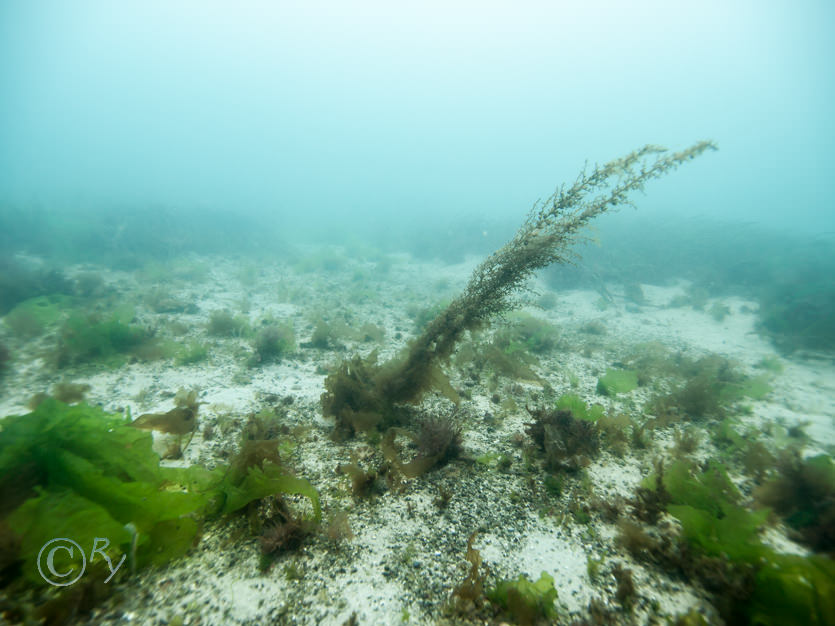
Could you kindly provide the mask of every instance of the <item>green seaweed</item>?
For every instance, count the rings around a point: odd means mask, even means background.
[[[770,378],[769,374],[765,374],[752,377],[746,377],[738,382],[728,382],[721,391],[721,397],[723,402],[732,402],[747,398],[754,400],[761,400],[771,392],[772,388],[769,382]]]
[[[250,365],[260,365],[281,360],[295,349],[295,336],[293,325],[288,322],[280,324],[269,322],[257,332],[253,342],[254,354]]]
[[[474,459],[477,464],[489,469],[497,469],[504,470],[512,465],[512,457],[505,454],[494,452],[493,452],[480,455]]]
[[[763,565],[756,573],[754,590],[747,607],[750,623],[759,625],[778,624],[789,626],[822,626],[835,623],[835,564],[830,558],[814,555],[807,557],[771,552],[764,561]]]
[[[727,596],[719,605],[726,613],[725,618],[739,623],[802,625],[835,623],[835,564],[831,559],[816,555],[808,557],[778,553],[762,543],[758,535],[769,514],[769,509],[750,511],[741,505],[742,496],[729,479],[721,464],[710,463],[704,471],[696,472],[685,462],[679,461],[672,465],[662,478],[663,485],[669,496],[668,512],[681,522],[683,537],[692,550],[689,567],[704,576],[711,576],[717,564],[728,578],[714,591],[742,594]],[[651,477],[644,481],[645,488],[653,482]]]
[[[525,626],[535,624],[541,619],[554,620],[558,615],[555,603],[558,596],[553,577],[543,571],[536,582],[531,582],[523,573],[515,580],[505,580],[499,581],[494,589],[487,591],[486,595],[492,603],[505,611],[519,624]]]
[[[556,408],[570,411],[575,418],[587,421],[594,422],[604,415],[605,411],[604,406],[597,404],[589,406],[578,396],[574,394],[563,394],[557,401]]]
[[[21,540],[19,555],[25,579],[37,584],[44,583],[36,569],[37,552],[46,540],[56,537],[71,537],[89,549],[95,536],[110,539],[110,550],[131,556],[134,566],[161,564],[184,554],[195,541],[203,518],[236,511],[255,499],[282,493],[302,494],[312,501],[316,521],[320,514],[318,495],[307,481],[288,475],[283,468],[271,467],[237,469],[220,467],[210,471],[198,465],[183,469],[159,467],[159,457],[152,451],[152,434],[132,427],[126,419],[84,404],[68,405],[47,397],[31,414],[5,417],[0,435],[0,519],[5,519]]]
[[[87,315],[73,312],[64,323],[59,333],[58,343],[54,355],[55,365],[60,368],[95,361],[102,362],[111,366],[121,365],[129,355],[142,360],[150,360],[172,356],[175,347],[164,342],[149,329],[131,323],[134,313],[132,307],[123,307],[112,312],[106,317],[97,314]]]
[[[756,440],[755,433],[748,431],[744,435],[737,432],[738,421],[731,418],[725,418],[712,432],[713,443],[721,450],[722,457],[740,462],[746,473],[760,483],[765,476],[775,465],[775,458],[761,440]]]
[[[311,335],[310,341],[306,344],[302,344],[302,347],[310,347],[318,349],[325,349],[334,348],[338,345],[337,336],[331,325],[321,318],[314,323],[314,329]]]
[[[664,472],[664,485],[671,498],[673,504],[687,505],[698,509],[707,511],[716,516],[724,516],[730,509],[738,504],[741,498],[740,493],[730,480],[723,465],[715,462],[711,463],[701,472],[694,474],[691,465],[684,461],[676,461]],[[651,486],[651,477],[645,480],[645,486]]]
[[[192,314],[197,313],[199,309],[195,303],[183,300],[172,295],[167,288],[157,287],[144,296],[144,301],[148,308],[156,313],[185,313]]]
[[[101,520],[103,529],[133,523],[140,536],[136,551],[137,561],[141,564],[151,561],[161,546],[153,544],[150,540],[157,524],[197,513],[207,506],[208,501],[205,495],[164,490],[165,486],[174,476],[159,466],[159,458],[152,452],[150,434],[131,428],[124,419],[83,404],[69,406],[49,398],[28,415],[4,418],[0,448],[0,475],[5,477],[0,486],[6,512],[13,511],[9,518],[10,525],[22,538],[25,573],[30,580],[40,580],[33,568],[39,540],[63,536],[84,538],[99,531],[95,525],[87,526],[89,520]],[[65,507],[70,515],[64,517],[38,514],[52,506]],[[127,553],[124,530],[110,538]],[[72,528],[66,526],[74,521],[78,523]],[[105,515],[112,521],[103,524]]]
[[[106,509],[70,491],[47,492],[28,500],[8,517],[6,521],[19,538],[14,559],[22,563],[21,571],[25,581],[31,584],[42,585],[44,582],[35,564],[43,546],[57,538],[68,538],[75,542],[79,549],[54,551],[54,571],[70,573],[69,579],[85,569],[85,554],[89,555],[93,566],[91,550],[98,547],[101,551],[96,557],[102,565],[105,554],[114,567],[122,561],[124,555],[131,554],[131,562],[125,567],[119,567],[121,574],[136,565],[131,550],[132,533],[126,526],[114,519]]]
[[[740,507],[723,507],[721,516],[710,511],[692,506],[671,504],[668,508],[668,512],[679,520],[682,526],[683,536],[693,545],[697,546],[706,554],[712,556],[726,555],[732,560],[749,562],[755,560],[761,552],[762,548],[757,538],[757,534],[769,515],[768,509],[751,513]]]
[[[683,536],[704,553],[711,556],[726,555],[735,561],[751,561],[756,559],[761,549],[758,532],[768,518],[769,510],[749,511],[740,505],[741,495],[728,477],[724,467],[718,463],[710,463],[703,471],[695,472],[690,464],[684,461],[677,461],[663,472],[662,480],[667,502],[667,511],[681,522]],[[642,482],[642,489],[658,490],[656,475],[651,475]]]
[[[655,378],[668,375],[670,367],[670,356],[669,349],[663,344],[659,342],[643,342],[635,345],[623,361],[628,369],[636,371],[639,385],[644,385]]]
[[[602,566],[605,561],[605,557],[595,558],[590,554],[587,557],[587,565],[586,569],[587,575],[590,581],[595,582],[597,581],[600,575]]]
[[[261,467],[257,466],[248,467],[243,475],[233,473],[227,476],[220,485],[220,490],[225,496],[223,505],[219,512],[223,514],[228,514],[239,510],[254,500],[277,494],[291,494],[303,496],[309,500],[313,509],[313,520],[318,523],[321,519],[321,508],[318,493],[308,480],[288,475],[284,468],[266,461]]]
[[[630,435],[630,431],[636,428],[629,416],[621,413],[622,414],[604,415],[596,420],[596,426],[598,432],[609,449],[618,456],[622,456],[627,452]]]
[[[770,372],[774,374],[779,374],[784,371],[785,367],[780,358],[775,355],[770,355],[762,358],[756,365],[756,367]]]
[[[772,507],[784,518],[789,526],[797,531],[805,542],[818,551],[835,554],[835,464],[829,456],[824,454],[802,459],[798,450],[788,450],[783,452],[778,461],[776,475],[755,491],[756,498],[765,505]]]
[[[203,362],[209,359],[209,355],[208,346],[198,341],[191,341],[180,348],[175,358],[177,365],[189,365]]]
[[[17,305],[25,300],[41,296],[72,293],[72,286],[61,271],[46,267],[34,268],[4,253],[0,258],[0,315],[4,315]]]
[[[6,315],[2,321],[18,336],[28,338],[40,336],[51,327],[55,326],[67,313],[73,307],[73,299],[69,296],[58,294],[51,294],[28,299],[18,304],[10,311]]]
[[[685,379],[673,392],[655,397],[649,404],[650,410],[663,421],[668,422],[676,419],[685,418],[695,421],[711,418],[722,419],[726,417],[731,406],[744,398],[761,399],[771,391],[768,373],[752,377],[743,373],[729,360],[718,355],[710,355],[694,361],[680,357],[670,362],[670,366],[677,375]]]
[[[549,353],[559,345],[559,331],[555,326],[528,313],[519,312],[509,316],[510,324],[496,333],[495,343],[509,354],[520,350],[537,354]]]
[[[597,388],[598,393],[607,396],[614,396],[618,394],[630,392],[638,387],[638,375],[636,371],[628,370],[623,370],[607,369],[606,374],[598,379]]]
[[[207,326],[207,332],[210,336],[221,337],[240,337],[247,336],[251,333],[251,329],[248,320],[244,317],[240,315],[234,315],[229,311],[225,309],[212,311]]]
[[[382,342],[386,331],[381,327],[369,322],[364,323],[358,330],[341,320],[330,322],[325,321],[321,316],[314,321],[314,329],[311,335],[310,341],[301,344],[301,347],[310,347],[318,349],[335,349],[341,347],[344,341],[369,342]]]
[[[503,349],[496,341],[481,346],[477,349],[476,358],[479,363],[488,363],[496,374],[515,380],[537,383],[542,384],[543,380],[531,367],[531,365],[539,365],[537,358],[523,349],[509,350]]]

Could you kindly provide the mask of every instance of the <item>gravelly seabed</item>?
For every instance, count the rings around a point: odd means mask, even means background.
[[[366,500],[353,497],[348,477],[336,471],[340,463],[380,461],[380,451],[361,437],[340,444],[331,440],[332,423],[322,416],[319,401],[326,369],[349,355],[377,350],[383,360],[404,346],[416,328],[409,313],[454,295],[463,287],[477,259],[451,267],[397,256],[374,262],[358,262],[337,250],[338,265],[328,268],[216,258],[191,258],[206,271],[196,280],[173,277],[163,286],[175,300],[197,304],[196,312],[157,314],[139,304],[137,321],[158,327],[173,319],[188,325],[180,341],[195,339],[210,343],[209,362],[180,367],[170,362],[133,363],[111,372],[88,367],[58,374],[41,366],[37,342],[29,346],[32,362],[6,379],[0,399],[0,415],[24,413],[27,399],[65,377],[92,385],[86,399],[114,412],[130,407],[133,414],[168,410],[178,388],[199,389],[200,425],[182,460],[165,462],[217,464],[232,454],[245,416],[276,404],[285,407],[287,425],[301,435],[291,461],[297,475],[309,479],[320,492],[326,516],[346,510],[353,537],[336,542],[321,533],[309,539],[297,553],[280,556],[267,572],[259,571],[260,547],[241,516],[208,524],[196,549],[186,558],[117,584],[119,603],[112,600],[94,612],[88,622],[98,624],[260,624],[343,624],[355,614],[359,624],[435,623],[446,619],[442,610],[453,589],[465,579],[469,566],[465,557],[468,536],[477,531],[474,544],[493,574],[500,578],[538,577],[542,570],[554,575],[563,622],[584,616],[592,598],[618,610],[612,566],[631,568],[638,595],[633,609],[616,618],[624,623],[657,623],[695,607],[711,619],[715,614],[704,591],[635,560],[617,543],[617,527],[595,515],[585,524],[566,513],[578,478],[556,499],[543,501],[542,475],[526,471],[521,448],[514,444],[531,420],[525,408],[570,391],[611,411],[638,415],[649,394],[643,387],[614,399],[596,393],[597,378],[639,342],[657,342],[693,357],[713,352],[737,361],[745,372],[775,351],[754,329],[756,304],[736,298],[723,298],[731,313],[721,321],[692,308],[669,308],[666,304],[686,290],[686,282],[663,287],[643,285],[644,304],[627,302],[619,285],[607,285],[614,298],[602,311],[600,294],[591,290],[558,293],[551,309],[535,306],[548,287],[538,282],[525,311],[556,325],[562,334],[559,348],[540,356],[535,371],[544,383],[499,378],[496,391],[488,389],[486,378],[473,382],[454,367],[446,368],[454,387],[471,392],[457,410],[464,426],[464,458]],[[785,370],[772,380],[773,391],[742,418],[749,425],[777,419],[787,424],[806,423],[810,453],[835,443],[835,368],[831,362],[783,359]],[[299,344],[309,340],[317,314],[357,328],[368,321],[385,329],[383,342],[344,341],[333,349],[299,348],[282,362],[253,368],[244,364],[250,349],[248,340],[207,338],[206,324],[212,310],[243,311],[254,324],[266,317],[292,321]],[[593,494],[604,499],[631,498],[639,481],[652,470],[654,460],[672,449],[672,433],[656,430],[651,448],[616,456],[605,449],[585,471]],[[96,269],[127,300],[140,302],[152,286],[142,273],[122,273]],[[506,472],[473,460],[488,453],[503,453],[513,460]],[[766,534],[781,550],[804,552],[786,538],[777,527]],[[434,396],[423,402],[426,410],[449,411],[450,402]],[[600,575],[590,580],[587,559],[604,559]],[[516,411],[502,410],[492,396],[515,399]],[[592,321],[603,322],[605,334],[592,335],[582,331]],[[695,457],[706,458],[712,454],[705,439]],[[290,564],[301,576],[290,580],[285,574]],[[441,493],[451,494],[447,506],[438,505]],[[219,423],[233,424],[224,436]]]

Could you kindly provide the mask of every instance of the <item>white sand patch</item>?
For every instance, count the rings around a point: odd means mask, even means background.
[[[616,458],[606,454],[604,458],[593,463],[586,469],[592,481],[596,494],[610,498],[614,496],[620,496],[626,498],[633,497],[636,487],[646,475],[641,466],[641,462],[634,458]]]
[[[611,399],[596,393],[597,378],[636,343],[656,342],[694,358],[714,352],[734,360],[749,374],[762,374],[755,365],[776,352],[755,330],[756,304],[737,298],[721,298],[731,313],[716,321],[708,311],[668,307],[673,298],[684,293],[686,282],[668,288],[642,284],[646,304],[627,303],[612,285],[613,301],[603,305],[600,294],[586,289],[559,293],[555,308],[546,311],[529,307],[531,313],[558,326],[578,349],[543,356],[538,371],[546,385],[501,380],[497,392],[503,401],[514,385],[518,408],[506,414],[491,398],[486,375],[471,385],[472,399],[462,402],[465,453],[473,457],[501,453],[513,458],[507,474],[471,461],[459,461],[363,501],[346,492],[347,478],[335,471],[359,450],[372,450],[360,460],[365,471],[382,462],[378,451],[361,438],[338,444],[330,440],[332,420],[322,416],[319,403],[327,368],[349,356],[378,350],[381,360],[392,356],[414,336],[414,323],[405,310],[433,305],[465,284],[473,267],[483,259],[470,258],[455,266],[421,262],[400,255],[385,275],[375,275],[374,264],[345,261],[337,270],[300,272],[281,264],[256,265],[253,279],[241,280],[246,268],[238,261],[213,258],[205,284],[171,287],[172,295],[197,303],[197,313],[156,315],[146,310],[139,311],[143,324],[176,319],[187,325],[187,334],[177,341],[200,340],[209,344],[209,361],[180,367],[169,361],[129,364],[114,370],[80,369],[73,381],[91,384],[88,400],[112,411],[130,408],[132,415],[170,410],[178,388],[199,390],[201,427],[228,414],[239,420],[291,397],[286,413],[290,424],[306,426],[293,458],[297,474],[309,478],[319,490],[327,514],[347,510],[354,537],[335,547],[318,535],[296,554],[280,556],[269,571],[258,572],[258,544],[238,522],[219,521],[191,556],[160,570],[150,570],[124,585],[126,602],[102,623],[163,623],[183,615],[187,624],[245,624],[249,623],[342,624],[355,612],[361,624],[401,624],[406,609],[412,624],[433,623],[453,589],[466,578],[466,537],[479,529],[475,545],[494,571],[513,579],[523,573],[534,582],[543,570],[554,577],[560,603],[570,612],[583,614],[592,598],[605,598],[611,607],[615,584],[608,568],[619,562],[632,569],[639,598],[656,601],[661,615],[677,615],[705,602],[702,590],[633,561],[616,542],[617,528],[595,517],[586,527],[573,523],[558,498],[543,507],[533,486],[543,474],[527,469],[522,449],[514,445],[532,420],[524,407],[568,391],[613,411],[637,416],[649,393],[642,389]],[[753,428],[775,420],[788,426],[804,424],[811,441],[805,452],[820,453],[835,443],[835,366],[831,362],[781,358],[786,368],[771,378],[772,392],[760,401],[748,401],[753,413],[740,419]],[[324,314],[358,329],[366,321],[385,327],[383,343],[351,341],[323,350],[300,347],[279,362],[248,367],[251,339],[207,337],[206,327],[212,311],[223,309],[243,315],[255,325],[267,318],[293,323],[298,344],[309,340],[315,318]],[[616,457],[604,451],[586,470],[595,496],[631,498],[655,456],[672,443],[666,434],[649,450]],[[0,414],[24,413],[28,397],[46,390],[70,373],[46,371],[36,358],[24,360],[0,394]],[[237,433],[206,438],[198,431],[179,464],[229,461],[219,451],[234,453]],[[767,531],[766,542],[788,553],[802,550],[778,531]],[[591,581],[587,573],[588,557],[605,558],[603,581]],[[106,282],[128,286],[125,298],[136,296],[136,281],[102,271]],[[582,327],[595,320],[606,328],[603,335],[583,334]],[[286,580],[284,568],[298,562],[302,580]],[[445,508],[436,503],[444,488],[453,494]],[[538,508],[556,509],[558,514],[539,518]],[[447,368],[457,386],[463,374]],[[353,273],[370,277],[355,283]]]
[[[516,579],[519,574],[525,574],[530,581],[535,582],[543,571],[552,576],[559,595],[559,601],[570,611],[580,611],[587,606],[593,595],[588,585],[586,550],[572,538],[563,538],[563,530],[548,525],[532,515],[528,521],[528,532],[516,542],[503,541],[487,532],[484,536],[479,536],[476,546],[481,552],[482,556],[487,562],[501,564],[503,570],[516,572],[511,578]]]

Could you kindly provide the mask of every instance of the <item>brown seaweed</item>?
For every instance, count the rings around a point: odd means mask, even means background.
[[[170,434],[185,435],[195,431],[197,423],[196,419],[199,406],[196,391],[187,392],[180,390],[175,399],[175,408],[163,413],[151,413],[141,415],[132,422],[131,426],[146,430],[154,430]]]
[[[366,359],[356,356],[340,365],[326,380],[321,400],[324,414],[335,418],[338,427],[347,433],[393,422],[393,406],[400,403],[417,403],[430,388],[442,389],[449,398],[451,389],[440,365],[447,363],[464,335],[483,326],[491,320],[517,306],[516,295],[536,270],[555,263],[568,263],[571,259],[570,247],[580,238],[580,231],[594,218],[617,207],[630,204],[630,194],[643,190],[646,181],[658,178],[715,146],[712,142],[702,141],[680,152],[664,155],[664,150],[654,146],[646,146],[623,157],[581,173],[572,185],[562,187],[543,203],[536,205],[513,238],[476,268],[465,290],[435,317],[403,353],[384,364],[376,364],[376,354]]]

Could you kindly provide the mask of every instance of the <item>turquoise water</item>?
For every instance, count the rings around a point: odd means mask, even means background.
[[[150,205],[269,215],[283,224],[392,220],[413,214],[429,220],[452,214],[515,218],[536,199],[574,176],[584,161],[603,162],[649,142],[677,149],[702,138],[716,140],[722,151],[655,186],[641,210],[737,218],[810,232],[832,231],[833,70],[835,9],[827,1],[716,2],[692,4],[656,2],[464,3],[304,3],[142,2],[124,6],[102,2],[4,3],[0,13],[0,137],[0,192],[5,205],[142,210]]]
[[[591,2],[137,2],[9,0],[0,4],[0,623],[287,624],[678,623],[835,624],[835,385],[835,124],[835,5],[824,1]],[[576,182],[588,205],[564,195],[570,216],[640,174],[602,165],[648,144],[681,151],[702,139],[719,146],[651,181],[576,234],[555,219],[525,222]],[[65,589],[55,584],[43,550],[58,538],[73,539],[100,569],[58,551],[57,566],[80,577]],[[607,175],[605,185],[587,179],[599,164]],[[537,262],[546,247],[565,263]]]

